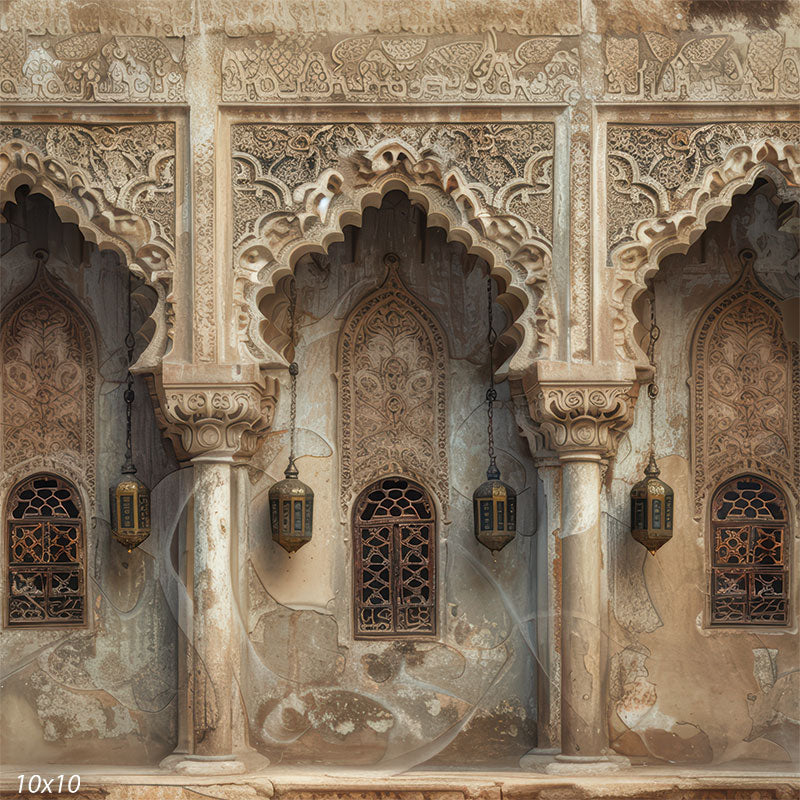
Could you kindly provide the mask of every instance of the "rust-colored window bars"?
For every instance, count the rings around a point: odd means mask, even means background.
[[[377,481],[361,493],[354,510],[354,634],[357,639],[427,637],[434,635],[436,630],[435,586],[435,510],[429,494],[418,484],[404,478],[394,477]]]
[[[786,549],[789,536],[789,526],[786,503],[782,491],[771,483],[759,477],[747,475],[731,480],[719,487],[713,496],[711,507],[712,566],[711,571],[711,625],[784,625],[788,623],[788,561]]]
[[[6,507],[8,588],[7,593],[6,622],[8,626],[70,626],[83,625],[85,621],[85,548],[82,508],[77,490],[63,478],[49,474],[38,474],[25,479],[12,490]]]

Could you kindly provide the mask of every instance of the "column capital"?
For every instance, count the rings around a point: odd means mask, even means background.
[[[196,365],[164,363],[159,372],[153,374],[149,382],[158,421],[165,434],[172,442],[179,460],[233,461],[247,459],[255,453],[273,420],[278,390],[277,380],[264,374],[256,365]]]
[[[528,403],[531,417],[540,429],[549,448],[557,453],[561,461],[599,461],[614,457],[621,437],[632,423],[635,404],[639,389],[634,366],[618,362],[585,364],[550,361],[539,361],[522,377],[522,388]]]

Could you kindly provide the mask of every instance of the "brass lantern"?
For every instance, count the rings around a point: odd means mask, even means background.
[[[493,460],[487,472],[487,480],[478,487],[473,495],[474,525],[475,535],[478,541],[493,552],[499,551],[514,538],[516,531],[516,508],[517,498],[515,490],[500,480],[500,473]]]
[[[312,490],[298,478],[298,471],[294,462],[294,458],[290,458],[289,465],[285,471],[285,479],[273,485],[269,492],[269,499],[272,539],[291,554],[311,540],[312,534],[313,508],[314,495]]]
[[[135,397],[133,387],[133,378],[130,368],[132,363],[135,343],[131,328],[131,292],[129,283],[128,302],[128,332],[125,340],[128,360],[127,386],[124,395],[126,410],[126,449],[121,478],[115,487],[110,489],[111,532],[114,538],[130,551],[147,539],[151,532],[151,516],[150,493],[146,485],[135,476],[136,470],[132,458],[132,408]]]
[[[476,489],[473,496],[474,533],[478,541],[494,553],[506,546],[516,535],[516,491],[500,480],[500,472],[497,466],[494,449],[493,420],[493,405],[498,396],[494,386],[493,349],[496,339],[496,334],[493,328],[492,282],[490,277],[487,282],[488,296],[488,313],[489,331],[487,339],[489,354],[489,387],[486,394],[488,422],[488,446],[489,466],[487,470],[487,480]]]
[[[662,546],[672,538],[674,495],[672,488],[658,478],[660,471],[656,464],[654,427],[655,401],[659,391],[656,382],[655,346],[660,334],[655,318],[655,292],[653,291],[650,307],[651,323],[649,331],[648,356],[653,372],[653,378],[648,387],[648,394],[650,401],[650,453],[644,479],[635,484],[630,492],[631,506],[631,535],[653,555]]]
[[[289,366],[291,383],[290,430],[290,449],[289,462],[284,474],[285,478],[272,486],[269,492],[269,502],[272,539],[291,554],[312,539],[314,492],[298,478],[298,472],[295,461],[296,415],[297,377],[299,373],[298,364],[294,361]],[[289,321],[289,333],[290,343],[294,345],[296,298],[296,285],[293,278],[290,288]]]
[[[648,465],[645,470],[645,478],[634,485],[630,492],[631,502],[631,535],[653,555],[658,549],[672,538],[674,493],[672,488],[658,478],[660,471],[657,466],[654,454],[651,449]]]

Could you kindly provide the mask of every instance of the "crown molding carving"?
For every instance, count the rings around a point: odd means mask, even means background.
[[[614,275],[610,303],[612,309],[614,342],[619,358],[645,364],[646,360],[633,333],[638,321],[632,307],[646,287],[646,281],[656,273],[663,258],[674,253],[684,253],[713,220],[722,219],[730,206],[734,195],[750,188],[760,175],[772,178],[780,193],[798,198],[796,187],[800,182],[800,151],[795,143],[800,140],[800,124],[792,122],[737,122],[700,125],[608,125],[607,175],[608,245]]]
[[[521,312],[508,333],[520,346],[510,364],[512,372],[549,353],[557,332],[550,278],[553,216],[552,165],[555,127],[550,123],[446,124],[241,124],[232,125],[235,301],[240,310],[240,358],[265,365],[282,363],[282,358],[261,338],[258,300],[292,270],[298,257],[307,252],[323,252],[331,242],[343,240],[342,226],[359,223],[364,207],[379,205],[385,192],[400,188],[427,210],[429,224],[444,227],[451,238],[487,260]]]
[[[550,361],[534,363],[532,371],[523,378],[522,385],[532,419],[542,434],[547,448],[557,453],[561,461],[611,459],[616,454],[619,442],[632,423],[639,388],[633,368],[619,363],[589,365]]]

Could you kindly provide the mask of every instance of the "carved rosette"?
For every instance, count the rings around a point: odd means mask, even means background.
[[[271,425],[277,400],[277,382],[272,379],[243,383],[188,384],[164,383],[158,377],[149,383],[158,408],[156,415],[162,428],[173,444],[179,461],[198,458],[230,460],[246,459],[252,456],[258,448],[264,435]]]
[[[614,273],[613,289],[609,302],[612,310],[615,348],[621,359],[644,362],[644,355],[635,338],[636,315],[633,309],[636,300],[646,288],[646,281],[657,272],[661,259],[673,253],[685,252],[712,220],[719,219],[730,206],[734,195],[752,186],[758,176],[769,176],[785,199],[798,199],[796,187],[800,182],[800,152],[794,143],[800,139],[800,124],[776,122],[772,123],[723,123],[707,125],[608,125],[608,181],[608,241]]]
[[[535,373],[532,379],[523,383],[531,415],[545,439],[548,448],[558,453],[560,460],[599,460],[613,458],[617,451],[619,441],[632,423],[639,386],[633,376],[604,380],[579,374],[568,375],[568,365],[560,364],[562,374],[549,376]]]
[[[240,310],[240,352],[243,359],[265,365],[282,363],[261,336],[258,300],[292,269],[297,256],[307,251],[322,251],[341,238],[344,224],[357,224],[365,207],[379,206],[384,193],[399,188],[427,209],[429,224],[444,227],[450,237],[488,260],[493,273],[500,278],[521,309],[512,337],[521,344],[510,366],[521,371],[536,357],[546,357],[556,337],[555,305],[550,281],[553,226],[553,180],[554,125],[545,123],[439,124],[243,124],[232,125],[235,300]]]

